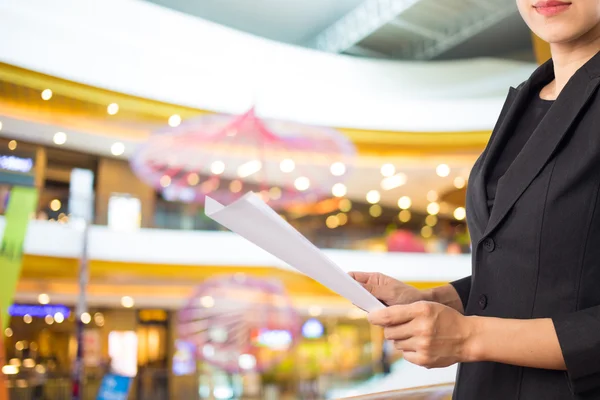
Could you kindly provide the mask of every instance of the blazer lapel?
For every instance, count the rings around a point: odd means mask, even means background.
[[[509,124],[516,118],[516,113],[525,103],[527,96],[523,95],[523,90],[511,87],[501,111],[496,125],[490,137],[488,145],[474,165],[471,174],[468,189],[472,194],[466,198],[469,201],[468,208],[474,211],[473,216],[475,220],[474,226],[480,230],[479,234],[482,234],[486,227],[490,218],[487,205],[487,199],[485,179],[486,174],[490,167],[490,161],[498,151],[501,151],[500,144],[504,136],[509,130]]]
[[[481,238],[486,237],[499,224],[521,195],[542,169],[552,156],[571,126],[597,89],[600,83],[600,78],[591,76],[586,68],[582,67],[570,80],[524,147],[513,162],[503,177],[499,180],[494,204],[488,224]],[[541,70],[536,77],[535,73],[526,86],[531,89],[532,83],[541,78],[545,71]],[[525,91],[519,97],[527,98]],[[505,120],[510,120],[510,114]]]

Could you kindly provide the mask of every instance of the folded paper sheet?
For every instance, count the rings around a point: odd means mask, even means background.
[[[334,263],[320,250],[281,217],[254,193],[251,192],[227,206],[224,206],[208,196],[206,197],[205,212],[208,217],[241,236],[308,276],[349,300],[358,307],[368,312],[383,308],[385,306]]]

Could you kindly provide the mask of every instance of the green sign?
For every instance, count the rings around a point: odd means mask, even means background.
[[[8,308],[12,303],[22,264],[23,245],[31,213],[35,212],[38,198],[37,189],[16,186],[12,188],[5,216],[5,227],[0,250],[0,310],[3,330],[9,323]]]

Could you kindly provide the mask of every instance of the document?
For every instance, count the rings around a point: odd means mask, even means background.
[[[243,237],[284,262],[349,300],[355,305],[365,311],[370,312],[386,307],[338,266],[334,263],[320,250],[282,218],[259,197],[250,192],[226,207],[207,195],[205,205],[205,212],[207,216],[235,233]]]

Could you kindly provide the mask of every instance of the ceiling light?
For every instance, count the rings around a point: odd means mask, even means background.
[[[280,199],[282,195],[282,191],[281,190],[279,187],[271,187],[273,188],[269,189],[269,195],[270,199],[274,200],[278,200]]]
[[[348,217],[347,214],[342,213],[338,213],[337,216],[339,223],[340,227],[341,226],[345,225],[348,221]]]
[[[436,215],[438,214],[440,210],[440,206],[439,204],[435,202],[432,202],[428,204],[427,208],[427,212],[431,215]]]
[[[54,315],[54,321],[59,324],[63,322],[64,322],[64,315],[62,313],[58,312]]]
[[[80,318],[82,322],[82,323],[86,324],[86,325],[90,323],[92,318],[90,314],[87,312],[83,312],[85,313],[82,313]]]
[[[421,236],[424,238],[429,238],[432,236],[433,232],[432,228],[429,226],[424,226],[421,230]]]
[[[133,298],[129,296],[123,296],[121,299],[121,305],[125,308],[131,308],[133,307],[135,303]]]
[[[10,338],[11,337],[13,336],[13,330],[9,327],[7,327],[4,332],[5,336]]]
[[[450,173],[450,167],[446,164],[441,164],[437,166],[436,171],[437,175],[441,177],[447,177]]]
[[[381,168],[381,174],[385,177],[390,177],[394,175],[396,171],[396,169],[394,165],[392,164],[384,164]]]
[[[46,314],[45,319],[46,324],[51,325],[54,323],[54,319],[52,315],[47,315]]]
[[[98,312],[94,314],[94,321],[96,324],[96,325],[101,327],[104,326],[105,320],[103,314]]]
[[[431,226],[431,227],[435,226],[438,222],[438,219],[436,215],[428,215],[425,220],[427,226]]]
[[[379,202],[381,198],[380,193],[376,190],[372,190],[367,193],[366,198],[367,202],[371,204],[375,204]]]
[[[30,324],[32,323],[32,319],[31,315],[27,314],[23,316],[23,320],[25,324]]]
[[[190,186],[194,186],[198,184],[200,179],[198,174],[196,173],[190,173],[187,177],[187,181]]]
[[[289,159],[284,159],[280,164],[280,170],[285,173],[289,173],[293,171],[295,168],[295,163],[293,160]]]
[[[119,156],[123,154],[125,150],[125,147],[123,143],[119,142],[115,142],[111,147],[111,151],[112,155],[117,156]]]
[[[118,113],[119,109],[119,108],[118,104],[114,103],[112,103],[108,105],[107,109],[107,113],[110,115],[114,115]]]
[[[411,198],[407,196],[402,196],[398,201],[398,207],[401,209],[407,209],[411,207],[412,203]]]
[[[170,116],[168,122],[169,126],[174,127],[176,127],[180,125],[182,121],[181,117],[177,114],[173,114],[175,115]]]
[[[56,132],[53,137],[53,142],[57,145],[61,145],[65,144],[67,139],[67,135],[63,132]]]
[[[50,303],[50,298],[48,294],[43,293],[38,296],[38,302],[43,305],[46,305]]]
[[[306,177],[299,177],[295,180],[294,184],[295,188],[299,191],[303,191],[307,190],[310,186],[310,180]]]
[[[222,174],[225,170],[225,164],[221,161],[214,161],[211,165],[210,169],[213,174],[218,175]]]
[[[438,194],[436,191],[432,190],[430,190],[427,194],[427,200],[430,202],[434,202],[438,200]]]
[[[461,189],[464,188],[466,184],[466,179],[461,176],[459,176],[454,179],[454,185],[457,189]]]
[[[376,204],[375,204],[370,207],[369,212],[372,217],[377,218],[382,215],[382,208],[380,205]]]
[[[322,308],[318,306],[310,306],[308,312],[310,316],[315,317],[320,316],[322,313]]]
[[[50,89],[46,89],[41,92],[41,98],[45,101],[49,100],[52,98],[53,94],[52,90]]]
[[[57,199],[53,199],[50,203],[50,209],[55,212],[57,212],[61,209],[62,205],[61,201]]]
[[[455,219],[458,220],[464,220],[466,217],[466,211],[464,207],[459,207],[455,209],[453,214]]]
[[[17,147],[17,141],[15,140],[11,140],[10,142],[9,140],[8,146],[9,150],[14,151]]]
[[[164,188],[168,187],[171,183],[171,177],[167,175],[165,175],[160,178],[160,185]]]
[[[213,297],[211,296],[204,296],[200,298],[200,303],[202,307],[207,308],[211,308],[215,305],[215,301]]]
[[[335,229],[336,228],[340,225],[340,221],[338,217],[336,215],[332,215],[326,218],[326,226],[331,229]]]
[[[234,180],[230,182],[229,189],[232,193],[237,193],[241,191],[242,189],[242,182],[239,180]]]
[[[240,165],[237,169],[237,173],[240,178],[246,178],[258,172],[262,169],[262,164],[260,160],[253,160]]]
[[[391,190],[399,187],[407,183],[407,177],[406,175],[402,173],[398,173],[398,174],[385,178],[382,180],[381,185],[382,189],[388,191],[386,190]]]
[[[345,212],[349,212],[352,208],[352,202],[348,199],[341,199],[339,203],[339,207],[340,211]]]
[[[332,188],[332,194],[336,197],[344,197],[347,193],[347,189],[345,185],[341,183],[336,183]]]
[[[346,170],[346,165],[341,162],[336,162],[332,164],[330,168],[330,172],[335,176],[341,176],[345,174]]]

